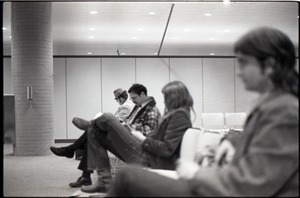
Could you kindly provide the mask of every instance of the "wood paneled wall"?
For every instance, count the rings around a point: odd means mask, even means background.
[[[161,92],[162,87],[167,83],[174,80],[179,80],[186,84],[194,100],[194,108],[196,113],[196,117],[192,117],[194,121],[193,125],[198,128],[201,124],[201,112],[248,112],[257,96],[255,93],[245,91],[243,84],[236,75],[238,68],[234,58],[94,58],[54,58],[53,64],[54,74],[54,129],[55,139],[73,139],[78,138],[81,134],[80,130],[73,126],[72,121],[72,117],[81,117],[87,119],[92,119],[97,112],[109,112],[114,113],[119,105],[114,99],[113,90],[120,88],[128,90],[133,83],[141,83],[147,87],[149,96],[154,96],[162,114],[164,110],[164,105],[163,96]],[[12,94],[11,83],[11,69],[10,58],[4,58],[4,94]]]

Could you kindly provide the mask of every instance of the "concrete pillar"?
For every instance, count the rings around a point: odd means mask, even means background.
[[[54,143],[53,130],[53,57],[52,30],[52,6],[51,2],[11,2],[11,9],[12,45],[11,51],[12,57],[12,75],[13,93],[15,94],[16,136],[14,150],[14,155],[23,156],[27,156],[46,155],[50,154],[49,146]]]

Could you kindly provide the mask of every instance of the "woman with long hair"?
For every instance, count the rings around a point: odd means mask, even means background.
[[[157,128],[152,134],[145,136],[141,133],[132,129],[127,131],[113,115],[109,113],[105,113],[98,118],[89,122],[86,120],[86,124],[90,123],[91,126],[87,133],[88,137],[88,167],[93,170],[97,171],[98,177],[97,181],[92,185],[88,186],[82,186],[81,190],[85,192],[106,192],[111,181],[111,177],[109,159],[107,155],[108,150],[125,162],[131,164],[138,164],[145,167],[174,170],[175,166],[175,162],[179,156],[181,141],[186,130],[192,126],[190,117],[190,111],[193,110],[193,100],[186,86],[181,81],[174,81],[165,85],[162,90],[165,103],[165,108],[164,115],[159,119]]]

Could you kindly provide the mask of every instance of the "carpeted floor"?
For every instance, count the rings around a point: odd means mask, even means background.
[[[4,144],[3,173],[3,196],[8,197],[69,197],[80,188],[71,188],[68,184],[76,180],[82,174],[77,168],[79,161],[74,158],[70,159],[63,157],[58,157],[53,154],[46,156],[23,157],[17,156],[13,156],[13,144]],[[69,145],[61,143],[54,145],[59,147]],[[92,176],[92,180],[95,181],[96,177],[96,172]]]

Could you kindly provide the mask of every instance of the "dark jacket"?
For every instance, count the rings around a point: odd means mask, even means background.
[[[242,134],[233,159],[232,164],[222,167],[215,167],[201,168],[193,179],[189,181],[191,188],[197,195],[206,196],[240,196],[238,197],[247,196],[271,197],[278,196],[299,196],[299,109],[298,98],[287,93],[277,90],[272,93],[257,106],[248,117]]]
[[[180,148],[181,142],[184,134],[188,128],[192,127],[192,124],[190,118],[189,112],[183,109],[178,109],[166,117],[162,117],[163,120],[160,123],[156,131],[144,140],[142,147],[144,150],[148,160],[148,165],[152,168],[163,169],[167,169],[171,170],[175,169],[175,161],[179,158]]]

